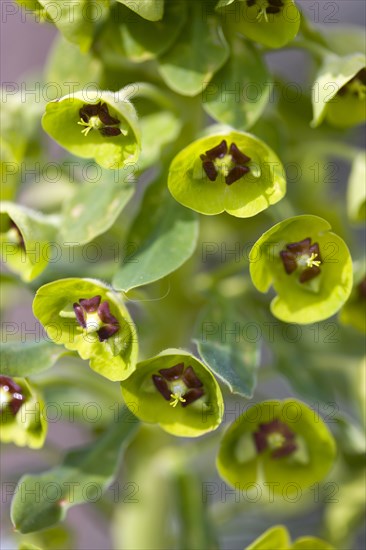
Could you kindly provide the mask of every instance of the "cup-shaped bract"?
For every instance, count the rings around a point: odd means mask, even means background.
[[[57,219],[51,216],[47,216],[20,205],[3,201],[0,206],[0,234],[1,256],[3,262],[10,270],[18,274],[24,281],[29,282],[39,275],[47,266],[50,256],[51,243],[56,231],[56,227]]]
[[[247,546],[245,550],[293,550],[297,549],[310,550],[334,550],[334,547],[325,541],[315,537],[301,537],[292,543],[290,537],[289,533],[285,526],[281,525],[277,525],[268,529],[260,536],[248,546]]]
[[[355,265],[354,282],[353,288],[349,298],[340,311],[339,315],[339,319],[342,324],[352,326],[362,333],[366,333],[366,315],[365,311],[366,305],[366,281],[365,262],[362,262],[362,265],[360,264]]]
[[[218,427],[222,419],[224,406],[221,391],[217,382],[210,370],[200,361],[189,353],[180,349],[168,349],[154,357],[146,360],[138,364],[135,372],[121,384],[122,388],[122,394],[126,404],[139,419],[151,423],[157,423],[167,432],[179,437],[197,437]]]
[[[355,53],[341,57],[334,55],[326,56],[319,71],[312,90],[313,116],[312,126],[318,126],[324,119],[333,126],[339,128],[346,128],[361,124],[366,120],[366,59],[364,54],[360,53]]]
[[[280,48],[295,38],[299,30],[300,24],[300,13],[293,0],[234,0],[234,2],[228,2],[228,0],[221,0],[218,5],[217,9],[223,18],[224,24],[233,33],[238,32],[251,40],[255,41],[271,48]]]
[[[323,479],[330,469],[336,456],[336,449],[333,437],[320,417],[315,415],[313,411],[303,403],[294,399],[289,399],[282,401],[266,401],[252,406],[229,427],[222,439],[217,459],[217,468],[222,478],[231,485],[240,490],[248,487],[256,483],[263,484],[263,488],[270,487],[277,494],[292,494],[307,488]]]
[[[11,378],[7,376],[0,375],[0,396],[1,400],[0,417],[0,440],[5,443],[11,442],[18,446],[27,446],[34,449],[42,447],[46,437],[47,431],[47,426],[46,417],[44,413],[44,402],[35,387],[25,378]]]
[[[90,367],[101,375],[113,381],[120,381],[125,379],[135,370],[138,348],[136,330],[121,296],[101,282],[93,279],[68,278],[52,282],[43,286],[38,290],[33,303],[33,312],[45,329],[49,338],[57,344],[63,345],[69,350],[76,351],[83,360],[90,360]]]
[[[283,166],[274,152],[263,142],[251,134],[233,131],[214,134],[195,141],[178,153],[171,163],[168,179],[168,186],[171,193],[176,200],[185,206],[202,214],[211,215],[219,214],[225,211],[234,216],[244,218],[253,216],[277,202],[286,194],[286,183]]]
[[[56,142],[75,155],[84,158],[94,158],[97,163],[104,168],[111,169],[118,169],[137,160],[140,147],[140,135],[136,110],[127,98],[127,93],[123,89],[118,92],[82,90],[48,103],[42,119],[43,128]]]
[[[329,223],[320,217],[309,215],[303,215],[290,218],[279,223],[263,234],[250,251],[250,272],[253,283],[258,290],[265,294],[272,284],[278,295],[271,301],[271,313],[282,321],[303,324],[313,323],[328,318],[337,312],[349,297],[352,287],[353,273],[350,253],[344,241],[337,235],[332,232]]]

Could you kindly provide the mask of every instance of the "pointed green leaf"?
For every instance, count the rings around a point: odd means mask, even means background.
[[[347,210],[349,219],[355,222],[364,222],[366,219],[366,156],[364,152],[360,152],[355,158],[352,165],[351,172],[349,177],[347,195]]]
[[[229,57],[229,49],[216,17],[208,15],[203,12],[203,4],[190,2],[191,13],[189,19],[173,47],[159,59],[159,72],[168,86],[179,94],[190,96],[194,96],[202,91],[214,75],[221,67]]]
[[[126,6],[141,17],[150,21],[157,21],[163,18],[164,10],[164,0],[116,0]]]
[[[289,534],[286,528],[282,525],[278,525],[270,528],[264,532],[261,536],[248,546],[247,545],[246,550],[289,550],[291,542]]]
[[[271,86],[270,77],[264,61],[257,51],[251,44],[236,40],[232,45],[232,54],[228,62],[214,76],[203,93],[203,107],[208,114],[218,121],[239,130],[244,130],[252,126],[263,112],[269,99]]]
[[[127,182],[131,173],[131,168],[126,167],[126,169],[112,172],[100,169],[100,180],[96,183],[85,183],[78,187],[73,197],[64,203],[61,231],[61,237],[64,242],[76,242],[80,245],[87,243],[99,235],[107,231],[114,223],[119,215],[130,199],[133,194],[134,189],[132,185]]]
[[[12,503],[11,516],[15,529],[25,534],[47,528],[64,519],[67,511],[70,507],[87,502],[99,500],[116,475],[122,453],[137,429],[137,420],[127,409],[123,407],[119,419],[114,422],[106,433],[97,441],[83,448],[70,451],[66,456],[62,464],[42,474],[34,475],[25,475],[20,480]]]
[[[146,192],[141,209],[131,228],[126,242],[133,244],[134,253],[128,257],[128,263],[124,263],[115,276],[113,282],[114,288],[125,291],[159,280],[177,269],[193,254],[197,242],[199,226],[197,216],[192,212],[182,207],[172,199],[165,189],[161,190],[161,181],[156,181]]]
[[[200,356],[211,369],[229,388],[231,392],[251,398],[256,385],[256,372],[259,365],[260,353],[260,341],[250,341],[244,334],[245,328],[253,317],[247,317],[235,309],[234,305],[226,299],[218,299],[210,303],[203,313],[197,326],[195,340]]]
[[[43,341],[38,343],[29,343],[13,342],[5,343],[0,346],[1,362],[1,374],[11,377],[27,377],[49,369],[56,363],[59,358],[68,353],[52,342]]]

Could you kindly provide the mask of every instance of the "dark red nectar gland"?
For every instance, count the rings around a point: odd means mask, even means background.
[[[281,0],[246,0],[247,7],[251,7],[256,6],[258,10],[258,14],[257,15],[256,20],[260,22],[264,19],[264,21],[268,22],[268,15],[280,13],[285,3]]]
[[[359,296],[361,300],[366,300],[366,277],[364,277],[364,279],[359,283],[357,287]]]
[[[73,307],[77,322],[84,329],[87,334],[93,333],[97,334],[100,342],[104,342],[119,331],[119,322],[111,313],[108,301],[101,302],[101,296],[96,296],[89,299],[81,298],[78,303],[74,303]]]
[[[311,244],[311,238],[307,238],[299,242],[291,243],[287,244],[285,250],[280,251],[280,256],[287,274],[289,275],[298,269],[300,283],[304,283],[312,279],[321,273],[320,267],[319,267],[322,262],[318,243]]]
[[[158,374],[152,375],[152,379],[155,387],[164,398],[165,400],[170,401],[170,405],[174,407],[179,403],[180,403],[182,407],[186,407],[203,396],[204,394],[203,384],[190,365],[186,369],[183,362],[178,364],[166,369],[160,369]]]
[[[120,124],[120,120],[114,117],[109,114],[107,103],[100,102],[96,104],[86,104],[79,110],[80,120],[78,124],[85,127],[82,132],[86,137],[91,130],[98,130],[103,136],[112,137],[120,135],[123,132],[116,126]]]
[[[228,149],[226,140],[223,140],[220,144],[200,155],[203,169],[206,175],[210,181],[216,181],[216,180],[220,172],[225,178],[225,184],[230,185],[240,179],[246,174],[250,172],[250,168],[246,165],[251,159],[239,150],[235,143],[232,143]]]
[[[0,404],[1,402],[0,415],[2,415],[5,411],[8,415],[9,411],[14,417],[16,415],[21,407],[25,401],[22,388],[17,384],[9,377],[4,376],[0,376]]]
[[[271,450],[271,457],[276,459],[288,456],[298,449],[295,440],[295,435],[286,424],[275,418],[273,421],[259,425],[259,429],[253,433],[254,442],[256,447],[257,453],[260,454],[267,450]]]

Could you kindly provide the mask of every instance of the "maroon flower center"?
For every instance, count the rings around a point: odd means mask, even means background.
[[[269,0],[266,2],[255,0],[247,0],[247,7],[251,7],[256,5],[258,9],[258,14],[257,18],[259,21],[263,18],[266,20],[264,13],[268,15],[271,14],[276,14],[280,13],[281,9],[284,5],[283,0]]]
[[[297,450],[297,445],[295,441],[295,435],[286,424],[275,418],[273,421],[259,425],[259,429],[253,433],[254,442],[256,447],[257,453],[260,454],[267,450],[271,450],[271,458],[280,458],[291,455],[295,451]]]
[[[0,414],[6,411],[11,413],[14,417],[17,414],[24,402],[24,397],[22,388],[12,379],[9,377],[4,376],[0,376],[0,389],[1,403]]]
[[[88,333],[97,333],[100,342],[106,341],[119,330],[119,321],[112,315],[108,301],[101,302],[101,296],[96,296],[89,299],[81,298],[78,303],[74,303],[73,306],[74,311],[78,324]]]
[[[230,185],[240,179],[246,174],[250,172],[250,168],[246,165],[251,159],[241,152],[238,148],[235,143],[231,144],[229,150],[225,139],[220,144],[200,155],[203,169],[206,175],[210,181],[216,181],[220,171],[225,177],[225,184]]]
[[[337,95],[339,96],[343,96],[347,94],[351,94],[359,99],[364,99],[366,92],[366,69],[363,68],[350,80],[343,86],[338,90]]]
[[[300,283],[304,283],[312,279],[321,273],[319,266],[322,261],[318,243],[311,244],[311,238],[307,238],[299,242],[290,243],[286,245],[286,249],[280,251],[280,256],[287,274],[291,274],[298,269]]]
[[[366,275],[363,280],[359,283],[357,288],[358,290],[359,297],[363,300],[366,300]]]
[[[81,121],[78,124],[86,127],[82,131],[86,137],[91,130],[98,130],[103,136],[112,137],[120,135],[123,132],[116,126],[120,124],[119,118],[112,117],[109,113],[107,103],[100,102],[96,104],[85,104],[79,111]]]
[[[201,381],[197,376],[191,366],[185,368],[184,363],[180,363],[168,368],[159,370],[159,375],[157,374],[152,375],[153,382],[156,388],[166,401],[174,400],[170,404],[175,407],[179,401],[182,407],[186,407],[204,395],[203,383]]]

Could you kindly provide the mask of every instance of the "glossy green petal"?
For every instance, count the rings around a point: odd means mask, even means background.
[[[348,182],[347,195],[347,212],[350,220],[357,223],[361,223],[366,221],[366,158],[365,152],[358,153],[353,162]]]
[[[4,263],[12,271],[18,274],[24,281],[29,282],[38,276],[47,266],[51,256],[52,248],[52,242],[56,234],[57,227],[56,226],[57,220],[51,216],[46,216],[23,206],[8,202],[3,202],[0,206],[0,234],[1,256]]]
[[[127,98],[127,93],[122,90],[115,93],[104,91],[91,91],[85,90],[64,96],[58,100],[48,103],[42,119],[43,128],[53,139],[66,149],[75,155],[84,158],[94,158],[97,163],[104,168],[117,169],[136,161],[139,153],[140,143],[139,130],[136,111]],[[94,105],[100,102],[107,104],[109,114],[120,121],[119,128],[122,132],[118,136],[103,136],[97,128],[92,130],[86,135],[82,134],[83,126],[79,124],[81,120],[79,110],[86,105]]]
[[[270,528],[266,531],[252,543],[248,546],[247,546],[245,550],[290,550],[291,544],[290,537],[286,527],[279,525]]]
[[[209,369],[201,362],[189,353],[179,349],[168,349],[154,357],[138,364],[135,372],[126,380],[122,384],[122,394],[126,404],[137,417],[146,422],[157,423],[167,432],[179,437],[196,437],[217,428],[221,422],[224,409],[222,395],[218,384]],[[197,377],[201,380],[205,392],[204,396],[183,408],[179,402],[175,407],[159,393],[152,380],[153,374],[159,374],[159,370],[169,368],[183,362],[185,367],[192,366]]]
[[[24,398],[24,403],[15,415],[5,408],[0,415],[0,440],[5,443],[12,443],[21,447],[26,446],[35,449],[42,448],[47,434],[47,418],[44,412],[44,401],[36,389],[26,378],[11,378],[22,390],[22,394]]]
[[[312,91],[313,117],[312,126],[316,127],[325,119],[333,126],[341,128],[345,128],[360,124],[366,120],[365,85],[359,85],[357,90],[352,88],[348,90],[351,81],[361,70],[365,69],[366,61],[365,55],[360,53],[355,53],[341,57],[331,54],[325,58],[316,78]]]
[[[48,337],[57,344],[64,345],[67,349],[78,352],[81,358],[85,360],[90,360],[90,367],[103,376],[114,381],[119,381],[125,379],[135,370],[138,348],[136,330],[127,310],[119,294],[115,293],[111,288],[97,280],[87,279],[69,278],[52,282],[41,287],[36,294],[33,304],[33,311],[46,330]],[[102,301],[108,301],[111,313],[119,322],[119,331],[105,341],[101,342],[95,333],[86,334],[78,323],[73,312],[73,304],[79,302],[80,299],[87,299],[100,295]]]
[[[301,537],[295,541],[291,549],[294,550],[335,550],[334,547],[327,542],[315,537]]]
[[[351,326],[363,333],[366,333],[366,321],[365,304],[366,306],[365,290],[366,270],[365,261],[355,263],[354,270],[354,283],[351,294],[341,310],[339,314],[339,319],[342,324]]]
[[[271,484],[275,493],[289,495],[307,489],[313,484],[322,480],[328,472],[335,460],[336,450],[334,439],[328,429],[319,416],[302,402],[292,399],[281,401],[266,401],[249,408],[228,428],[222,439],[216,463],[220,475],[228,483],[237,489],[242,489],[253,483]],[[258,431],[260,425],[274,421],[278,420],[286,425],[295,435],[298,449],[290,455],[277,458],[273,458],[269,449],[258,454],[255,444],[253,434]]]
[[[253,283],[260,292],[267,292],[272,284],[278,295],[271,301],[271,310],[274,316],[286,322],[305,324],[316,322],[327,318],[336,313],[345,302],[350,294],[352,286],[352,260],[348,249],[344,241],[330,230],[331,228],[328,222],[318,216],[304,215],[291,218],[279,223],[263,234],[253,247],[250,253],[250,272]],[[322,258],[320,275],[311,281],[304,283],[298,282],[298,273],[287,274],[279,254],[288,243],[298,242],[310,237],[313,243],[318,242]]]
[[[266,13],[262,6],[262,2],[258,1],[252,6],[248,6],[247,3],[241,0],[237,0],[228,4],[225,1],[218,4],[217,8],[222,17],[224,26],[226,26],[233,32],[239,32],[249,39],[260,43],[272,48],[280,48],[295,38],[299,30],[300,22],[300,13],[293,0],[282,0],[282,5],[276,13]],[[264,8],[270,8],[269,4],[265,4]]]
[[[168,179],[168,187],[174,198],[182,204],[202,214],[211,215],[219,214],[225,211],[234,216],[244,218],[253,216],[279,201],[284,195],[286,191],[286,183],[283,166],[274,152],[263,142],[251,134],[232,131],[218,134],[211,135],[197,140],[178,153],[171,163]],[[241,152],[251,159],[248,165],[251,171],[230,185],[226,184],[223,177],[220,173],[215,181],[210,181],[204,172],[200,155],[218,145],[222,140],[226,140],[227,144],[235,143]]]

